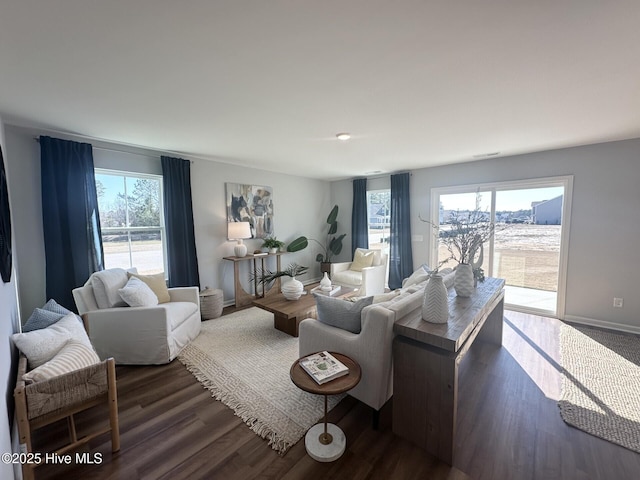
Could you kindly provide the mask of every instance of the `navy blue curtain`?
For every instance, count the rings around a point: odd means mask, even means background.
[[[353,194],[352,217],[352,254],[358,248],[368,248],[368,223],[367,200],[367,178],[353,180]]]
[[[401,174],[391,175],[391,195],[390,218],[390,252],[389,275],[389,285],[390,289],[400,288],[403,279],[411,275],[413,271],[413,265],[410,221],[411,223],[410,206],[409,173],[403,173]]]
[[[43,223],[46,265],[46,296],[71,310],[75,310],[75,303],[72,296],[72,289],[82,285],[93,272],[104,269],[100,224],[91,144],[81,143],[41,136],[39,140],[41,152],[41,178]]]
[[[178,158],[161,156],[163,176],[165,225],[168,262],[168,287],[199,286],[199,277],[194,230],[190,174],[190,161]]]

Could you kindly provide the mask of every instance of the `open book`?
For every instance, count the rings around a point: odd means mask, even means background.
[[[324,351],[305,357],[300,360],[300,365],[317,383],[321,385],[334,379],[346,375],[349,371],[347,367],[326,351]]]

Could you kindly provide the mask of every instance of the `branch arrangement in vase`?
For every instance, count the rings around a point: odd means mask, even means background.
[[[255,276],[251,274],[251,281],[257,280],[259,284],[269,285],[279,277],[288,276],[293,278],[299,275],[302,275],[308,271],[308,267],[300,265],[296,263],[291,263],[285,270],[279,271],[273,271],[266,269],[257,268]]]

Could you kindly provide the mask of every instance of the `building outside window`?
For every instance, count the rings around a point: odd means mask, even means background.
[[[390,223],[390,189],[383,190],[373,190],[367,192],[368,226],[368,232],[369,248],[374,249],[380,249],[388,255],[389,251]]]
[[[152,274],[166,271],[166,250],[163,206],[162,177],[157,175],[151,175],[96,169],[95,176],[104,252],[105,268],[127,268],[136,267],[140,274]]]

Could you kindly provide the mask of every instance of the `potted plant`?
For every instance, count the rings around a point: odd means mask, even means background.
[[[262,248],[266,249],[271,253],[276,253],[277,251],[285,246],[284,242],[280,241],[275,237],[266,237],[263,241]]]
[[[291,277],[291,280],[281,288],[282,294],[289,300],[296,300],[301,296],[305,286],[298,280],[294,277],[307,273],[308,267],[299,265],[296,263],[291,263],[285,270],[279,271],[271,271],[267,269],[258,269],[256,275],[258,283],[267,285],[271,283],[279,277],[287,276]]]
[[[318,244],[323,251],[317,254],[316,261],[321,262],[321,272],[329,272],[331,263],[333,256],[339,255],[342,249],[342,242],[346,234],[337,235],[338,224],[337,219],[339,209],[338,205],[335,205],[328,216],[326,222],[329,225],[324,244],[313,238],[309,239],[305,236],[301,236],[292,241],[287,248],[287,251],[292,252],[298,251],[306,248],[308,244],[308,240],[311,240]]]

